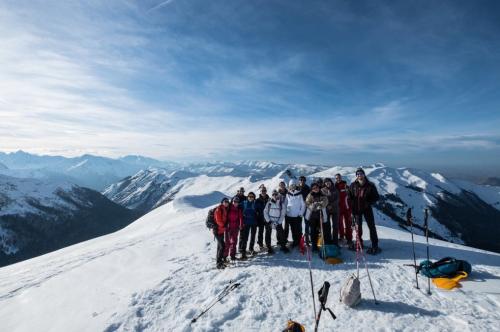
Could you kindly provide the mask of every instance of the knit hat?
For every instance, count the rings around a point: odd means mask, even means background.
[[[355,173],[357,175],[359,173],[363,173],[361,174],[366,175],[364,170],[360,167],[358,168],[357,169]]]
[[[229,202],[229,199],[227,197],[223,197],[225,198],[222,198],[221,203],[222,205],[225,201]]]
[[[232,198],[233,203],[234,202],[239,203],[240,201],[239,197],[235,196]]]
[[[290,179],[288,185],[290,188],[293,184],[294,187],[296,184],[296,180],[294,179]]]

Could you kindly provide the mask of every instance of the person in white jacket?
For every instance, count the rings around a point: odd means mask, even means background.
[[[289,186],[285,201],[286,206],[285,225],[284,231],[285,239],[288,239],[289,229],[291,229],[292,237],[293,241],[292,244],[292,248],[298,246],[302,235],[302,217],[304,214],[306,208],[304,200],[301,191],[297,189],[297,185],[295,180],[291,179],[289,182]]]
[[[264,216],[266,223],[271,224],[272,228],[276,229],[277,242],[283,252],[289,252],[289,250],[286,246],[286,239],[284,235],[284,231],[282,225],[284,217],[286,213],[286,206],[280,201],[278,191],[274,190],[272,194],[271,198],[267,203],[264,209]]]

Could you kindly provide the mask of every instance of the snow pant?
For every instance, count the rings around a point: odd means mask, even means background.
[[[288,239],[288,231],[287,227],[290,227],[293,241],[292,246],[298,246],[300,242],[300,239],[302,235],[302,216],[294,217],[285,216],[285,226],[284,233],[285,239]]]
[[[279,225],[276,225],[276,233],[277,241],[278,245],[282,248],[286,247],[287,239],[286,241],[284,230],[282,225],[281,224],[277,224]]]
[[[226,230],[225,235],[225,240],[224,257],[228,257],[229,254],[232,258],[236,256],[236,249],[239,231],[238,228],[234,228],[236,229],[232,229]]]
[[[265,221],[260,221],[257,223],[258,235],[257,242],[260,247],[263,247],[264,245],[264,230],[266,229],[266,225]],[[266,244],[267,246],[267,242],[266,240]],[[267,233],[267,230],[266,231]]]
[[[217,247],[216,260],[217,264],[222,263],[224,259],[224,253],[225,247],[224,238],[224,234],[215,234],[215,238],[217,242]]]
[[[338,246],[338,215],[337,211],[333,211],[335,212],[327,212],[327,223],[329,227],[331,223],[331,235],[332,235],[328,244],[334,244]],[[328,232],[324,228],[325,233]],[[326,243],[326,238],[325,241]]]
[[[378,238],[376,229],[374,219],[373,211],[371,207],[366,208],[361,214],[354,215],[357,231],[362,245],[363,244],[362,235],[362,221],[364,217],[369,229],[372,248],[378,247]]]
[[[309,221],[311,234],[311,238],[312,246],[313,250],[317,250],[318,248],[317,244],[320,231],[321,233],[321,226],[323,229],[323,239],[325,244],[331,244],[331,236],[330,223],[326,221],[321,225],[321,217],[320,215],[321,211],[316,211],[311,213]]]
[[[254,250],[255,238],[256,237],[257,225],[245,225],[241,231],[240,230],[239,245],[239,252],[241,253],[245,253],[248,241],[249,233],[250,235],[250,247],[249,245],[250,250]]]
[[[348,241],[352,241],[352,231],[351,218],[351,214],[349,210],[347,209],[342,210],[341,208],[339,215],[339,221],[338,219],[339,228],[339,237],[347,239]]]

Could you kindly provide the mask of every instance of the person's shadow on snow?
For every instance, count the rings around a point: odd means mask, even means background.
[[[394,302],[384,301],[376,301],[380,304],[375,304],[375,301],[372,299],[363,299],[359,305],[354,308],[354,310],[370,310],[389,313],[393,313],[397,315],[419,315],[423,316],[436,317],[442,314],[440,311],[434,310],[428,310],[402,302],[398,301]]]

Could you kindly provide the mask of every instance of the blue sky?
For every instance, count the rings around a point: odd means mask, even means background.
[[[336,164],[363,164],[378,162],[401,166],[498,170],[500,165],[500,6],[498,1],[195,1],[186,0],[153,1],[6,1],[0,3],[0,151],[22,150],[38,153],[72,155],[91,153],[109,156],[140,154],[169,160],[234,160],[249,159]]]

